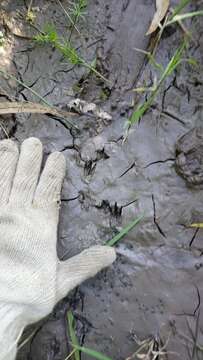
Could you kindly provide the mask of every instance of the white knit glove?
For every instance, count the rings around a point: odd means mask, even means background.
[[[56,250],[57,234],[60,194],[65,172],[65,159],[61,153],[55,152],[50,155],[41,176],[38,182],[42,158],[42,144],[37,138],[31,138],[24,141],[21,147],[20,156],[16,144],[10,140],[4,140],[0,142],[0,360],[13,360],[16,355],[17,343],[25,326],[42,318],[51,312],[55,304],[72,289],[88,278],[95,275],[98,271],[112,263],[115,259],[115,250],[106,246],[95,246],[64,262],[58,260]]]

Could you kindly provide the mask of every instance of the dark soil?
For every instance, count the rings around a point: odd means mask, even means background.
[[[176,167],[178,172],[186,181],[190,185],[194,186],[203,184],[203,127],[197,127],[190,130],[177,141],[176,146]]]

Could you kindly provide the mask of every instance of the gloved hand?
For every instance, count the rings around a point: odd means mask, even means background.
[[[65,158],[60,152],[53,152],[48,158],[39,180],[39,176],[42,158],[42,144],[37,138],[29,138],[22,143],[20,154],[15,143],[10,140],[4,140],[0,142],[0,360],[13,360],[16,355],[17,343],[25,326],[39,320],[51,312],[55,304],[71,290],[86,279],[95,275],[98,271],[112,263],[115,259],[115,250],[106,246],[95,246],[64,262],[60,262],[56,254],[57,231],[60,196],[61,189],[65,173]]]

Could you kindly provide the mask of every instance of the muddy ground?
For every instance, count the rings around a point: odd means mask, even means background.
[[[73,34],[72,42],[89,63],[97,57],[98,69],[111,83],[102,81],[81,67],[75,67],[65,62],[57,51],[49,47],[38,47],[30,38],[37,32],[24,20],[28,1],[16,0],[12,1],[1,1],[1,28],[6,40],[1,50],[1,66],[31,87],[52,104],[65,110],[69,101],[77,97],[98,104],[113,117],[108,122],[91,116],[76,116],[71,119],[80,129],[80,134],[68,130],[63,124],[51,116],[23,114],[1,117],[1,137],[5,137],[5,131],[19,142],[29,136],[38,136],[45,146],[45,157],[53,150],[62,151],[67,159],[67,172],[62,197],[58,249],[59,257],[65,259],[94,244],[102,244],[138,215],[144,214],[142,221],[117,247],[118,255],[116,264],[85,283],[70,294],[58,305],[50,316],[41,323],[33,337],[19,353],[18,360],[64,360],[69,352],[66,312],[71,307],[77,322],[77,334],[82,345],[101,351],[115,360],[124,360],[137,350],[139,340],[154,339],[154,349],[161,349],[169,338],[165,350],[168,354],[159,359],[202,359],[203,353],[198,346],[203,346],[203,240],[203,232],[186,227],[189,223],[202,221],[203,207],[202,180],[197,184],[182,177],[181,170],[176,172],[176,141],[190,130],[202,125],[203,83],[203,74],[196,68],[184,63],[168,78],[150,110],[144,115],[140,123],[131,129],[127,141],[123,143],[124,125],[139,97],[133,92],[134,88],[143,84],[151,85],[154,74],[153,68],[148,64],[144,55],[134,49],[148,49],[152,41],[145,34],[154,12],[155,0],[89,0],[85,20],[77,24],[83,37]],[[67,34],[67,20],[57,1],[34,0],[36,17],[35,24],[42,29],[45,23],[54,23],[61,34]],[[176,25],[169,28],[164,34],[158,48],[156,58],[165,66],[184,37],[182,29]],[[32,93],[12,80],[6,80],[1,77],[0,100],[39,101]],[[195,18],[184,23],[194,33],[187,54],[201,62],[203,53],[203,25],[201,19]],[[201,154],[194,158],[189,155],[186,168],[202,177]],[[189,133],[179,152],[185,156],[184,149],[186,145],[186,155],[197,149],[197,137]],[[194,10],[202,7],[202,1],[191,1],[190,9]],[[90,359],[87,355],[81,354],[81,360]],[[202,151],[201,142],[197,151]],[[63,1],[65,7],[69,2]]]

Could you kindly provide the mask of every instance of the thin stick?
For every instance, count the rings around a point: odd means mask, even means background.
[[[72,25],[81,37],[81,34],[77,27],[76,26],[76,25],[69,14],[68,13],[62,4],[60,0],[57,0],[58,2],[65,14],[68,18]]]

